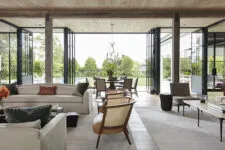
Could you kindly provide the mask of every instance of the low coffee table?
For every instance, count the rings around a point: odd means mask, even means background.
[[[11,107],[4,107],[0,106],[0,123],[7,123],[6,116],[4,113],[4,109],[9,108]]]
[[[198,116],[198,124],[197,124],[199,128],[200,116],[200,111],[204,112],[218,119],[219,119],[220,123],[220,140],[222,143],[222,135],[223,131],[222,133],[223,127],[223,121],[225,118],[225,113],[220,112],[220,111],[215,110],[207,106],[209,105],[206,103],[202,103],[199,101],[190,101],[186,100],[186,102],[184,99],[184,103],[185,103],[195,108],[197,108]]]
[[[63,107],[58,105],[57,103],[56,105],[52,105],[51,116],[55,116],[60,113],[63,113],[64,112],[64,108]]]

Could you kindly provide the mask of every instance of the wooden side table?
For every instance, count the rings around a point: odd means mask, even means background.
[[[6,116],[4,113],[4,108],[0,106],[0,123],[7,123]]]

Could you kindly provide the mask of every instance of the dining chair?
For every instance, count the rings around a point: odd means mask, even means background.
[[[137,96],[138,97],[137,87],[138,81],[138,77],[135,79],[134,86],[132,86],[132,90],[134,90],[134,92]]]
[[[96,79],[96,99],[99,95],[99,93],[101,97],[101,92],[104,92],[105,95],[106,89],[106,84],[105,79]]]
[[[127,93],[131,95],[132,98],[132,90],[131,92],[132,88],[132,85],[133,79],[124,79],[123,90],[125,90],[130,91]]]
[[[106,104],[108,105],[105,108],[104,113],[101,113],[96,116],[93,121],[93,132],[99,135],[97,140],[96,147],[97,149],[98,147],[101,135],[104,134],[114,134],[123,132],[129,144],[131,145],[131,142],[128,133],[127,125],[129,120],[132,109],[135,102],[136,101],[128,101],[130,102],[113,105]]]

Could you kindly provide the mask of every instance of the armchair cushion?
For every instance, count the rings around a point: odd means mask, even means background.
[[[171,95],[174,96],[190,96],[190,94],[189,83],[171,83],[170,85]]]
[[[94,133],[97,133],[97,135],[100,131],[101,125],[103,118],[103,113],[99,113],[94,119],[93,124],[93,129]],[[102,133],[107,134],[112,134],[119,133],[123,131],[123,128],[112,129],[108,128],[110,129],[104,129]]]

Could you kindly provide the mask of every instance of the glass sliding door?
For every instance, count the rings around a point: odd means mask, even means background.
[[[16,33],[0,33],[0,51],[1,63],[0,61],[1,69],[1,78],[0,76],[1,83],[6,84],[12,83],[16,81],[17,60],[17,40]]]
[[[172,42],[171,38],[172,34],[170,33],[161,33],[161,47],[160,64],[160,73],[161,71],[160,78],[160,92],[164,93],[168,93],[170,92],[171,74],[171,69],[172,51]]]
[[[191,34],[192,38],[191,42],[192,46],[191,53],[191,66],[192,70],[191,79],[191,90],[192,92],[201,94],[202,92],[202,73],[203,51],[203,43],[202,38],[203,36],[201,31],[199,32],[195,32]]]
[[[225,62],[225,33],[216,32],[212,32],[208,34],[208,90],[220,90],[220,88],[224,86],[225,70],[225,66],[224,68]]]

